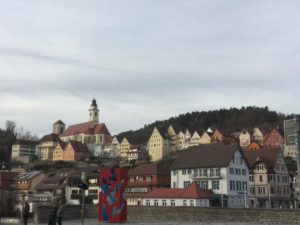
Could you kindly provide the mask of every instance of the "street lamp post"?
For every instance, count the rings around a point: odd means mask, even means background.
[[[21,216],[20,214],[21,218],[20,219],[21,225],[23,224],[23,218],[24,208],[25,198],[25,194],[23,191],[22,196],[22,201],[21,212]]]
[[[8,164],[4,161],[2,162],[1,163],[1,198],[0,213],[0,225],[1,225],[2,216],[3,212],[3,201],[4,185],[4,173],[5,165]]]
[[[269,208],[273,207],[271,205],[271,186],[269,182],[268,185],[268,192],[269,204]]]

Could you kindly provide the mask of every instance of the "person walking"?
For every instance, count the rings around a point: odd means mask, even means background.
[[[62,223],[61,223],[64,212],[65,207],[62,201],[61,201],[58,208],[57,213],[57,219],[58,225],[62,225]]]
[[[54,203],[53,201],[52,206],[50,210],[50,213],[48,225],[56,225],[57,213],[58,208],[55,201]]]
[[[26,225],[27,225],[27,220],[29,216],[30,207],[27,201],[26,201],[24,205],[23,212],[23,224]]]

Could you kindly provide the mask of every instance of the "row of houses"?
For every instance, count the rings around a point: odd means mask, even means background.
[[[283,147],[285,156],[296,158],[296,149],[291,146],[286,146],[284,137],[276,128],[266,131],[262,130],[257,127],[251,130],[244,129],[239,132],[235,132],[231,134],[226,134],[219,129],[210,127],[205,131],[201,133],[197,130],[191,131],[188,129],[178,130],[170,124],[166,129],[162,127],[154,127],[152,132],[148,139],[134,138],[130,135],[124,136],[111,136],[109,131],[104,123],[99,123],[99,110],[95,99],[93,99],[89,111],[89,118],[88,122],[72,125],[65,129],[65,125],[62,120],[56,121],[53,125],[53,133],[43,136],[39,142],[25,141],[17,141],[12,149],[12,159],[27,162],[32,161],[36,156],[38,160],[54,161],[59,160],[70,161],[79,160],[88,156],[117,158],[119,157],[126,161],[137,160],[150,156],[151,161],[155,162],[164,159],[169,153],[184,150],[191,146],[195,146],[205,144],[222,143],[228,145],[233,145],[238,143],[242,148],[254,149],[263,148],[276,148]]]
[[[102,155],[112,158],[119,157],[126,160],[135,160],[142,159],[149,155],[152,161],[158,161],[162,159],[171,152],[183,150],[191,146],[196,146],[202,144],[211,144],[215,143],[234,144],[238,143],[243,148],[253,149],[266,148],[279,148],[285,146],[285,140],[279,131],[275,128],[264,134],[258,128],[254,128],[252,132],[249,132],[245,129],[240,132],[233,133],[231,136],[222,134],[218,129],[213,129],[209,128],[200,135],[196,130],[192,135],[187,128],[185,132],[179,131],[177,133],[171,124],[167,130],[161,127],[155,127],[147,143],[143,143],[140,139],[133,139],[132,137],[106,136],[102,145],[95,145],[85,141],[87,138],[74,138],[64,138],[68,136],[60,136],[54,133],[44,136],[39,142],[27,141],[17,141],[12,149],[12,159],[22,159],[22,156],[32,156],[37,155],[39,160],[48,160],[52,161],[61,160],[67,161],[78,160],[91,155],[98,157]],[[63,134],[68,135],[72,134],[74,130],[79,130],[87,124],[81,124],[79,125],[74,125],[67,129]],[[69,152],[64,149],[71,147],[78,156],[66,158],[63,152]],[[287,152],[285,156],[295,157],[297,153]],[[102,130],[107,131],[106,125],[102,125]],[[77,149],[88,150],[86,154]],[[62,121],[57,121],[54,125],[60,124]],[[97,140],[102,140],[101,135]],[[72,147],[76,145],[77,147]]]
[[[186,149],[173,163],[171,167],[162,163],[153,163],[141,164],[128,171],[128,181],[125,193],[128,205],[166,206],[235,207],[287,208],[294,205],[295,193],[291,186],[296,182],[289,174],[284,160],[283,151],[279,148],[243,149],[235,146],[219,144],[192,146]],[[78,188],[78,180],[82,171],[69,170],[63,171],[46,173],[42,171],[33,171],[27,173],[23,171],[5,171],[4,176],[4,188],[7,193],[14,193],[10,196],[16,196],[16,201],[20,201],[22,194],[33,205],[45,205],[58,198],[65,199],[67,204],[79,204],[82,196],[82,190]],[[91,168],[85,168],[90,185],[85,194],[91,203],[97,204],[100,190],[99,185],[99,170]]]

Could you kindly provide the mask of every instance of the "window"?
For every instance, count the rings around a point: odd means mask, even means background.
[[[158,206],[158,200],[154,200],[154,206]]]
[[[163,200],[162,203],[163,206],[166,206],[167,205],[166,200]]]
[[[253,179],[253,175],[249,175],[249,179],[251,183],[252,182],[255,181]]]
[[[176,188],[176,182],[173,182],[173,188]]]
[[[233,191],[235,190],[235,181],[232,181],[231,179],[230,184],[230,190],[234,190]]]
[[[260,195],[265,194],[265,187],[258,187],[258,194],[262,194]]]
[[[234,174],[234,168],[230,168],[230,174]]]
[[[182,169],[182,175],[185,175],[186,174],[186,170],[184,169]]]
[[[219,190],[219,180],[213,180],[212,183],[212,189],[215,190]]]
[[[237,181],[236,184],[236,190],[240,191],[241,189],[242,191],[241,185],[241,181]]]
[[[208,181],[204,180],[203,183],[203,189],[208,189]]]
[[[146,206],[150,206],[150,200],[146,200]]]
[[[196,169],[194,169],[193,172],[196,177],[198,174],[198,170]]]
[[[132,177],[128,180],[130,180],[130,182],[134,182],[134,178]]]
[[[263,178],[262,175],[259,175],[259,181],[262,182],[263,182]]]
[[[138,181],[139,179],[139,181],[143,181],[143,177],[141,177],[143,176],[139,177]]]
[[[190,200],[190,206],[194,206],[194,201],[192,200]]]
[[[186,200],[183,200],[183,206],[187,206],[187,204]]]
[[[176,176],[177,174],[175,170],[173,172],[173,176]]]
[[[221,169],[219,168],[217,168],[216,170],[216,174],[219,178],[220,177],[220,173]]]
[[[190,185],[190,181],[184,181],[184,188],[186,188]]]
[[[151,181],[151,176],[149,176],[148,178],[147,176],[147,181]]]
[[[208,176],[208,172],[206,167],[204,170],[204,176],[207,177]]]
[[[246,175],[246,169],[242,169],[242,175]]]
[[[94,189],[90,189],[89,191],[88,189],[88,194],[98,194],[98,190]]]
[[[191,169],[188,169],[188,174],[191,174]]]
[[[175,206],[175,200],[171,200],[171,206]]]
[[[209,169],[210,177],[214,176],[213,175],[213,169],[211,168]]]

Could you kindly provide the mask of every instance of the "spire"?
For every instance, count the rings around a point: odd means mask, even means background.
[[[92,106],[98,107],[97,106],[96,99],[94,98],[92,101],[91,107]]]

